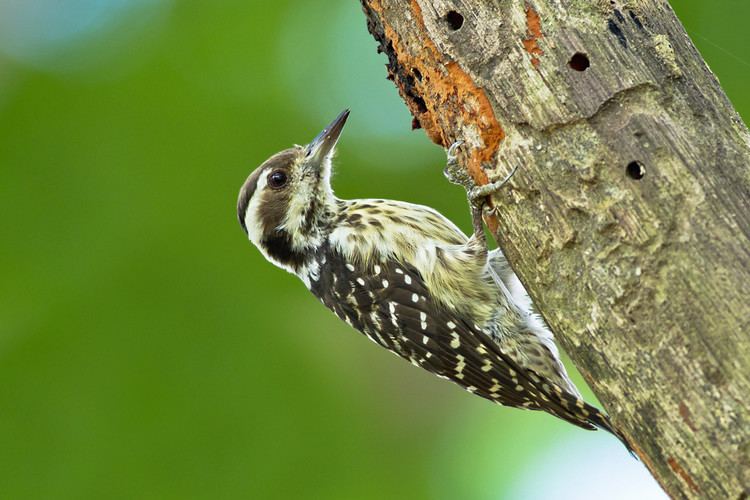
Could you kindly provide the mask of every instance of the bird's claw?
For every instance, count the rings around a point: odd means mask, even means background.
[[[455,153],[457,149],[466,142],[459,139],[452,143],[446,152],[447,160],[447,164],[444,170],[444,174],[448,180],[452,183],[464,186],[467,190],[467,194],[472,213],[472,220],[475,240],[484,241],[486,246],[483,215],[497,215],[497,207],[488,207],[487,201],[489,197],[499,191],[512,177],[518,169],[517,165],[504,180],[483,185],[477,186],[468,172],[459,165]]]
[[[468,174],[464,171],[458,163],[455,153],[457,148],[464,144],[464,140],[457,140],[450,146],[446,152],[447,159],[447,163],[444,169],[444,175],[451,183],[464,186],[468,189],[471,184]]]
[[[511,179],[518,169],[517,165],[503,180],[474,187],[468,191],[469,200],[473,203],[479,200],[484,199],[496,193],[506,185]]]
[[[454,153],[457,148],[464,144],[463,140],[459,139],[452,143],[450,147],[448,149],[446,153],[448,158],[448,162],[455,161],[455,155]]]
[[[483,215],[497,215],[498,206],[489,207],[487,202],[489,197],[499,191],[512,177],[516,172],[518,168],[517,165],[504,180],[495,182],[480,186],[476,186],[468,190],[468,198],[472,211],[472,218],[474,234],[479,238],[484,236],[483,219]]]

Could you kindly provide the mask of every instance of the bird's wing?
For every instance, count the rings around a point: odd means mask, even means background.
[[[334,251],[328,253],[317,280],[312,282],[311,290],[328,307],[342,319],[385,348],[440,377],[451,380],[467,390],[491,401],[508,406],[545,411],[586,429],[597,427],[612,430],[607,418],[597,409],[531,370],[522,367],[516,362],[478,326],[470,323],[433,299],[420,275],[414,267],[394,261],[382,261],[367,268],[360,268],[346,261],[342,255]]]

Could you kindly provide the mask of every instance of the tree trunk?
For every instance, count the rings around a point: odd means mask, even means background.
[[[492,200],[497,214],[486,221],[554,333],[612,417],[664,489],[675,498],[747,498],[750,485],[750,336],[750,211],[750,135],[666,1],[522,0],[362,0],[369,28],[388,58],[388,71],[421,128],[441,147],[463,139],[457,156],[476,184],[502,179],[517,165],[519,171]]]

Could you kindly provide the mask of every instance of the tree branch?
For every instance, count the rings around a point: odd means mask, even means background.
[[[517,165],[520,170],[493,200],[499,214],[487,221],[512,265],[567,352],[649,469],[668,493],[677,498],[746,498],[750,481],[750,336],[750,135],[665,0],[611,1],[550,0],[473,2],[468,0],[362,0],[369,28],[388,58],[388,72],[422,129],[443,148],[460,139],[459,160],[476,185],[502,179]]]

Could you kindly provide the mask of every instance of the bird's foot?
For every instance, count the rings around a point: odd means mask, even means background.
[[[484,222],[483,217],[486,206],[486,198],[481,198],[472,201],[470,197],[469,202],[471,208],[473,233],[472,238],[483,250],[487,251],[487,246],[486,235],[484,229]]]
[[[478,200],[485,199],[501,190],[512,178],[518,169],[517,165],[503,180],[494,182],[479,186],[476,186],[469,190],[468,195],[471,203],[476,203]]]
[[[447,163],[444,169],[444,175],[451,183],[463,186],[468,190],[474,185],[472,180],[466,171],[459,165],[456,154],[455,155],[457,149],[464,144],[464,140],[457,140],[450,146],[446,152],[447,159]]]
[[[480,186],[475,186],[468,191],[468,197],[472,212],[472,219],[474,234],[475,238],[486,241],[483,226],[483,216],[486,212],[489,215],[496,215],[497,211],[497,207],[487,207],[488,198],[499,191],[512,177],[516,172],[519,167],[515,167],[505,179],[495,182]]]
[[[478,187],[467,171],[459,165],[455,151],[464,144],[464,140],[457,140],[446,150],[447,164],[444,170],[444,176],[452,183],[464,186],[467,191],[468,200],[472,211],[473,240],[485,249],[487,248],[483,217],[484,213],[491,214],[496,213],[497,207],[491,208],[487,206],[488,197],[494,194],[507,184],[519,168],[516,166],[505,179]]]

